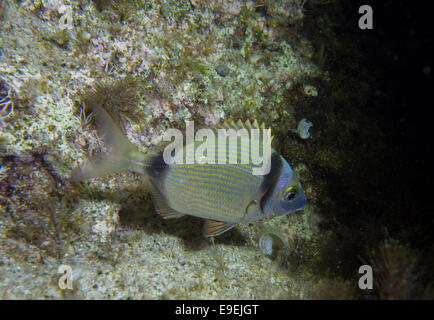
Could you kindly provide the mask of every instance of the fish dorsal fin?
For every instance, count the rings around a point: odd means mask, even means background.
[[[230,121],[227,120],[223,122],[222,127],[225,129],[233,129],[238,130],[243,128],[248,130],[253,129],[260,129],[261,134],[261,136],[263,131],[262,130],[266,129],[266,125],[263,121],[260,125],[257,120],[256,118],[252,124],[249,119],[244,122],[244,123],[240,120],[239,120],[235,123],[236,122],[232,120]],[[275,142],[274,137],[272,134],[270,143],[273,149],[275,145],[276,141]]]
[[[236,122],[232,120],[229,121],[227,120],[223,122],[222,127],[225,129],[233,129],[238,130],[243,128],[248,130],[251,129],[266,129],[266,125],[263,121],[260,125],[257,120],[256,118],[252,124],[249,119],[244,122],[244,124],[240,119]],[[271,136],[271,142],[273,143],[274,136]]]
[[[265,129],[265,123],[262,123],[260,126],[257,120],[255,119],[253,123],[248,119],[243,123],[240,118],[237,122],[236,122],[232,120],[229,121],[227,120],[223,122],[222,127],[229,129],[239,129],[243,128],[248,129]]]
[[[206,220],[204,224],[203,231],[204,236],[207,237],[217,236],[233,228],[236,225],[229,223],[220,221],[210,220]]]
[[[231,121],[225,120],[221,126],[222,128],[227,129],[231,128],[235,128],[236,126],[235,122],[232,119]]]
[[[186,214],[180,213],[178,212],[169,207],[166,201],[156,187],[153,185],[150,192],[152,197],[154,206],[158,214],[159,214],[165,219],[170,219],[179,218],[185,215]]]

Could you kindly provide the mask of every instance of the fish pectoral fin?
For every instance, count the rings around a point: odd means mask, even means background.
[[[176,211],[169,207],[167,203],[160,193],[156,188],[152,188],[155,189],[151,191],[151,197],[152,195],[153,202],[155,209],[159,215],[160,215],[165,219],[170,219],[179,218],[185,215],[185,214]]]
[[[217,236],[233,228],[236,225],[230,223],[212,220],[206,220],[204,224],[203,231],[204,236],[206,237]]]

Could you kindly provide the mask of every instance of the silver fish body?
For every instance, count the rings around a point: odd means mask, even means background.
[[[109,143],[113,145],[112,152],[99,160],[93,161],[81,170],[75,170],[71,176],[76,180],[81,180],[114,172],[129,170],[143,174],[149,183],[149,189],[157,212],[165,218],[176,218],[186,215],[190,215],[206,219],[203,232],[205,236],[216,236],[229,230],[239,223],[250,223],[257,220],[290,213],[304,209],[306,201],[302,187],[290,166],[276,151],[272,150],[270,160],[270,171],[264,175],[253,175],[252,170],[255,165],[238,163],[219,163],[167,164],[162,153],[157,155],[150,155],[139,152],[122,134],[104,110],[97,108],[94,112],[99,126],[108,137]],[[240,158],[246,150],[237,148],[237,153]],[[241,122],[232,125],[239,129],[244,126]],[[216,159],[219,151],[216,146]],[[184,151],[188,147],[184,145]]]
[[[261,196],[261,186],[263,179],[261,176],[252,175],[250,170],[246,167],[234,165],[208,164],[199,164],[189,165],[175,165],[168,167],[164,173],[164,179],[152,182],[160,193],[164,195],[168,205],[174,210],[202,218],[216,220],[233,224],[251,221],[242,221],[246,217],[248,205],[257,204]]]

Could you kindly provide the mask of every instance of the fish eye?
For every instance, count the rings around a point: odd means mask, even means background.
[[[296,194],[297,196],[297,191],[293,189],[291,190],[285,194],[284,198],[286,201],[290,201],[295,198]]]
[[[298,189],[294,186],[290,186],[288,187],[282,191],[281,195],[281,199],[285,201],[290,201],[294,199],[296,197],[298,193]]]

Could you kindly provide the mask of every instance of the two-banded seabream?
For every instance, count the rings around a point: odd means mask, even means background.
[[[215,144],[215,163],[190,163],[178,161],[169,165],[163,156],[164,151],[154,155],[141,152],[125,137],[110,117],[102,108],[97,107],[92,110],[99,128],[101,128],[111,149],[109,153],[94,157],[85,167],[72,170],[72,180],[84,180],[127,170],[133,171],[143,175],[153,199],[156,210],[163,218],[176,218],[186,215],[190,215],[206,219],[203,232],[206,237],[221,235],[239,223],[248,223],[265,218],[289,214],[304,209],[306,201],[302,187],[288,162],[272,148],[265,167],[269,165],[269,172],[263,175],[253,174],[253,169],[259,167],[251,161],[244,163],[227,161],[223,163],[218,162],[219,152],[223,152],[229,156],[231,152],[236,152],[238,161],[243,158],[243,153],[250,150],[237,146],[235,150],[220,148]],[[227,122],[219,128],[238,130],[260,128],[255,121],[253,125],[248,121],[244,123]],[[190,146],[184,142],[183,149],[184,158],[186,150],[192,150]],[[193,140],[195,150],[200,144]]]

